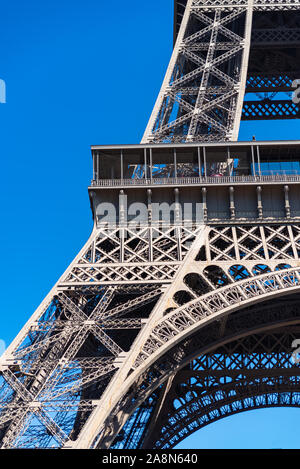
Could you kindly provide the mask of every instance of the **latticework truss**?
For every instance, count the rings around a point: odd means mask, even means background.
[[[253,92],[251,85],[259,79],[267,84],[268,90],[276,94],[281,90],[276,84],[287,75],[289,82],[287,91],[291,94],[292,90],[291,85],[294,75],[299,73],[299,13],[300,6],[298,1],[271,2],[247,0],[226,3],[210,1],[189,0],[177,6],[178,16],[176,22],[177,39],[165,78],[142,141],[144,143],[155,142],[188,142],[237,140],[241,118],[249,120],[299,118],[299,105],[292,102],[291,97],[286,99],[276,98],[272,103],[273,95],[261,96],[255,100],[247,99],[243,105],[245,92]],[[288,16],[274,21],[273,10],[283,15],[285,11],[289,12]],[[261,12],[257,17],[253,18],[256,12]],[[294,10],[294,15],[289,13]]]
[[[240,120],[241,107],[246,80],[247,64],[250,47],[250,41],[252,18],[252,1],[247,5],[237,7],[229,11],[218,9],[204,12],[200,7],[200,2],[194,0],[188,2],[174,51],[163,86],[144,137],[143,141],[162,142],[174,142],[207,140],[214,141],[230,139],[237,139],[238,124]]]
[[[206,204],[206,184],[216,191],[216,209],[225,192],[217,197],[218,183],[239,185],[256,184],[254,151],[247,172],[227,180],[219,172],[201,179],[201,161],[199,147],[197,177],[186,178],[194,164],[178,161],[174,150],[173,163],[154,161],[150,150],[150,168],[156,184],[152,192],[144,188],[149,182],[147,168],[147,148],[144,149],[144,162],[130,148],[120,152],[120,179],[99,182],[109,160],[97,155],[94,161],[94,183],[90,190],[95,226],[87,243],[0,359],[0,448],[105,448],[172,447],[187,435],[211,422],[231,414],[252,408],[280,405],[300,406],[299,366],[291,362],[292,342],[300,329],[300,228],[295,207],[297,176],[282,180],[278,177],[259,178],[259,184],[273,185],[283,210],[276,217],[263,208],[261,185],[256,187],[256,197],[249,188],[253,212],[235,211],[234,188],[230,186],[226,216],[218,221]],[[224,141],[237,139],[245,91],[269,92],[274,84],[284,92],[289,88],[295,71],[284,69],[280,75],[272,68],[267,76],[260,70],[248,77],[247,72],[251,41],[253,12],[300,11],[299,1],[238,0],[225,4],[217,0],[186,0],[178,9],[181,24],[173,54],[164,83],[144,137],[144,142]],[[172,186],[193,184],[193,195],[182,193],[183,204],[193,197],[202,199],[203,217],[197,222],[192,212],[187,225],[180,219],[179,189],[166,191],[169,182]],[[126,222],[121,196],[125,187],[132,200],[143,201],[147,216],[136,226]],[[152,200],[175,201],[174,222],[152,218]],[[114,224],[103,220],[97,209],[106,194],[117,214]],[[283,41],[282,34],[274,40],[263,19],[253,37],[259,44]],[[236,148],[227,154],[227,166],[233,166],[245,149]],[[299,40],[292,21],[285,36],[288,43]],[[297,156],[295,148],[282,149],[285,164]],[[176,177],[169,181],[171,165],[176,166]],[[290,206],[287,182],[293,184],[291,202]],[[257,148],[257,166],[261,162]],[[287,52],[285,64],[291,62]]]
[[[300,227],[296,225],[201,226],[190,228],[180,226],[141,228],[135,232],[126,228],[110,229],[96,228],[87,244],[3,356],[1,362],[1,408],[0,419],[2,448],[19,447],[106,447],[111,445],[131,415],[135,415],[138,410],[186,361],[187,353],[181,351],[195,334],[210,322],[223,338],[231,316],[258,303],[298,291],[300,282],[299,258],[300,252]],[[215,340],[214,333],[205,336],[211,347]],[[291,319],[298,322],[298,309]],[[251,318],[259,325],[257,318],[252,313]]]

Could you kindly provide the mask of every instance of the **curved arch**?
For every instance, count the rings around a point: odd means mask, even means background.
[[[300,269],[295,268],[254,277],[222,288],[217,291],[211,292],[164,316],[151,331],[149,335],[153,342],[149,343],[145,342],[146,347],[141,349],[140,355],[127,379],[127,392],[134,383],[138,382],[139,377],[149,369],[151,365],[170,350],[172,346],[213,321],[229,315],[239,309],[276,297],[284,296],[299,291]],[[160,333],[165,333],[165,340],[160,335]],[[122,420],[120,429],[124,423]],[[117,413],[120,407],[116,408]],[[170,329],[164,329],[165,326]],[[147,349],[147,355],[144,353]],[[151,344],[151,348],[147,347]],[[96,440],[94,445],[97,445]]]
[[[268,373],[271,373],[271,379],[277,379],[276,384],[278,390],[278,377],[284,376],[287,384],[296,385],[297,391],[300,391],[299,365],[291,362],[291,351],[289,347],[295,336],[294,326],[295,322],[300,323],[300,314],[299,296],[290,298],[286,305],[285,311],[281,310],[283,305],[279,304],[277,317],[283,316],[280,322],[285,325],[285,330],[277,323],[270,324],[270,319],[274,320],[273,311],[273,303],[269,301],[269,314],[264,303],[257,312],[259,317],[267,312],[264,319],[265,326],[258,325],[256,329],[249,327],[240,332],[240,325],[247,323],[246,319],[247,315],[254,325],[253,314],[253,307],[246,312],[238,312],[236,326],[237,334],[219,339],[219,343],[212,344],[208,347],[200,348],[199,333],[190,339],[192,347],[188,346],[186,350],[193,349],[192,354],[188,354],[179,365],[179,379],[177,370],[175,379],[172,377],[172,388],[168,388],[166,396],[172,402],[174,398],[182,400],[186,391],[190,391],[194,396],[200,388],[200,397],[203,398],[204,386],[210,395],[213,390],[220,398],[220,391],[225,391],[225,398],[230,406],[230,388],[234,387],[233,376],[228,380],[229,373],[239,372],[235,374],[235,379],[239,378],[242,363],[248,365],[248,372],[253,373],[255,362],[257,375],[254,379],[255,391],[257,395],[257,377],[267,378],[267,385],[269,381]],[[199,378],[198,373],[204,373],[206,369],[210,378],[210,383],[205,380],[205,385],[199,388],[195,384]],[[247,388],[243,377],[238,383],[238,387],[241,393],[239,397],[247,402]],[[202,408],[203,416],[207,413],[209,403],[206,395],[206,401]],[[167,366],[162,360],[156,363],[156,371],[162,366],[165,370]],[[202,336],[206,338],[210,333],[208,327],[202,331]],[[259,348],[251,357],[251,351],[255,342]],[[169,419],[168,413],[162,415],[160,421],[165,422]],[[175,428],[176,418],[171,414],[173,419],[171,423],[172,432]],[[172,360],[167,364],[171,367],[168,376],[173,375]],[[158,439],[159,434],[159,424],[153,433]],[[176,420],[183,421],[184,415],[179,408],[180,417]],[[237,358],[238,347],[243,352],[241,357]],[[179,346],[174,356],[183,351],[183,348]],[[291,315],[292,306],[296,307],[297,313]],[[181,379],[188,382],[188,386],[181,385]],[[224,350],[227,354],[228,358],[223,362]],[[264,368],[263,363],[268,359],[268,367]],[[261,348],[261,343],[265,343],[266,351]],[[211,330],[215,329],[214,324],[208,326]],[[198,362],[191,368],[191,361]],[[193,370],[196,370],[196,378],[193,378]],[[123,449],[133,449],[129,445]],[[235,354],[229,359],[232,350]],[[166,409],[171,408],[167,402]],[[278,338],[280,343],[280,347],[278,350]],[[205,358],[209,356],[209,364]],[[217,402],[214,397],[213,406]],[[268,376],[261,375],[264,371]],[[147,394],[144,387],[143,395]],[[245,353],[248,347],[249,355]],[[195,385],[192,390],[190,384]],[[144,447],[151,448],[151,444]],[[229,331],[233,330],[230,324]],[[294,376],[298,377],[296,382]],[[250,375],[247,381],[251,380]],[[293,380],[289,381],[292,376]]]
[[[171,379],[175,387],[181,382],[178,376],[182,371],[186,378],[187,370],[191,370],[191,362],[198,362],[194,368],[198,370],[204,369],[207,363],[206,356],[210,360],[211,368],[210,372],[221,364],[226,365],[221,358],[225,350],[237,350],[237,342],[244,343],[242,347],[244,357],[248,357],[245,346],[253,350],[253,340],[261,347],[263,334],[266,338],[265,343],[268,350],[276,350],[270,345],[277,347],[278,335],[280,339],[280,348],[285,354],[278,361],[277,370],[281,370],[285,361],[292,374],[299,375],[299,365],[290,361],[291,354],[290,345],[298,333],[294,329],[295,323],[300,324],[300,310],[299,295],[292,295],[288,298],[283,297],[274,308],[274,302],[262,303],[237,312],[228,319],[228,328],[223,338],[218,337],[214,342],[210,337],[216,330],[216,323],[212,323],[176,347],[173,354],[169,353],[167,357],[163,357],[154,364],[153,369],[157,376],[157,369],[167,370],[169,366],[169,372],[161,375],[162,380],[166,383]],[[159,389],[149,396],[146,387],[141,386],[143,390],[143,396],[139,403],[144,402],[144,398],[153,400]],[[171,376],[174,372],[174,361],[180,355],[178,366],[175,379]],[[226,381],[219,377],[220,383],[228,382],[228,374],[225,369],[221,374],[226,376]],[[150,370],[144,379],[146,383],[150,376],[153,381],[154,374]],[[268,366],[274,367],[274,354],[268,362]],[[240,367],[235,355],[231,363]],[[126,426],[126,433],[130,432],[130,421]],[[172,391],[168,387],[167,396],[172,396]],[[155,428],[155,436],[159,435],[159,428]],[[165,422],[168,418],[164,415],[161,420]],[[259,373],[263,367],[259,362]],[[252,364],[258,358],[253,356]],[[129,446],[124,446],[124,449],[133,449]],[[285,342],[281,339],[285,335]],[[216,359],[211,361],[215,354]],[[191,382],[197,380],[190,378]],[[269,358],[265,355],[264,360]],[[236,333],[232,334],[235,329]]]
[[[212,422],[242,411],[254,408],[289,405],[300,407],[300,387],[299,366],[291,361],[291,352],[288,345],[292,339],[291,327],[270,333],[253,334],[250,332],[241,339],[227,342],[228,345],[215,348],[213,353],[201,355],[188,366],[181,368],[181,372],[177,373],[167,394],[163,411],[159,417],[158,424],[151,436],[149,446],[149,438],[147,447],[164,449],[175,446],[178,442],[197,430]],[[174,400],[178,400],[176,408],[172,405]],[[278,348],[278,339],[280,343]]]
[[[176,434],[176,427],[173,428],[173,435],[168,434],[165,439],[159,441],[150,448],[157,449],[167,449],[172,448],[189,436],[200,429],[206,426],[229,416],[252,410],[273,407],[293,407],[300,408],[300,389],[298,386],[296,392],[291,390],[289,387],[282,386],[282,388],[278,388],[276,393],[269,392],[257,394],[257,389],[253,390],[253,394],[249,394],[244,397],[247,402],[247,408],[243,407],[240,401],[232,399],[221,402],[219,407],[215,407],[213,412],[210,418],[207,418],[207,415],[199,416],[197,421],[195,414],[193,414],[194,419],[192,419],[185,424],[192,430],[188,430],[186,426],[181,433],[183,434]],[[164,443],[167,438],[170,444]],[[278,401],[278,395],[280,398]],[[200,424],[196,426],[198,422]]]
[[[300,388],[299,367],[291,362],[291,354],[287,347],[281,352],[276,345],[276,341],[284,336],[290,341],[291,337],[288,328],[285,334],[281,330],[271,334],[250,334],[237,341],[228,342],[226,346],[217,347],[212,354],[202,355],[189,366],[181,369],[181,373],[177,374],[167,395],[163,410],[149,444],[149,438],[147,447],[164,449],[173,447],[180,441],[195,431],[215,421],[239,412],[256,408],[287,405],[300,407]],[[272,348],[263,351],[260,347],[261,343],[269,344],[271,339],[276,348]],[[176,408],[172,405],[174,400],[178,400]],[[268,366],[264,365],[267,358]],[[256,343],[257,350],[252,344]],[[255,351],[251,353],[251,346]]]
[[[157,322],[151,331],[134,364],[133,368],[137,373],[139,366],[152,363],[176,342],[199,329],[212,320],[230,314],[239,308],[279,296],[286,295],[294,291],[300,290],[300,268],[294,268],[261,275],[242,281],[231,284],[216,291],[210,292],[174,310]]]

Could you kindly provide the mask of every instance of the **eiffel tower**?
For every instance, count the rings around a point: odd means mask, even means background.
[[[94,227],[88,241],[1,358],[0,440],[2,448],[172,448],[193,432],[224,417],[252,409],[281,406],[300,407],[300,370],[294,346],[300,334],[300,141],[238,141],[240,120],[290,119],[299,117],[299,105],[293,97],[295,80],[300,79],[300,0],[175,0],[174,49],[164,81],[140,145],[92,146],[93,178],[89,188]]]

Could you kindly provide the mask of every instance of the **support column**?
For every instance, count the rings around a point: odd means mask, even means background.
[[[182,259],[181,237],[181,226],[180,228],[181,221],[180,210],[179,193],[179,189],[175,187],[174,191],[175,197],[175,207],[174,220],[176,235],[177,239],[178,253],[178,260],[181,261]]]
[[[262,198],[261,196],[262,190],[261,186],[257,186],[256,190],[257,192],[257,202],[258,218],[262,219],[263,217],[263,213]]]
[[[149,189],[147,191],[147,199],[148,219],[148,234],[149,248],[148,259],[149,257],[149,262],[151,262],[153,261],[153,257],[152,238],[152,191],[153,190]]]
[[[254,148],[252,144],[251,149],[252,164],[253,166],[253,176],[256,177],[255,163]]]
[[[123,181],[124,177],[124,163],[123,152],[121,149],[121,181]]]
[[[286,185],[284,187],[285,206],[286,217],[289,218],[290,218],[291,214],[290,208],[289,195],[289,187],[290,186]]]
[[[152,169],[153,164],[152,157],[152,148],[150,148],[150,181],[152,182],[153,177],[152,175],[152,171],[153,167]]]
[[[96,162],[97,180],[101,179],[100,178],[100,163],[99,152],[97,152],[96,155]]]
[[[202,176],[201,159],[201,150],[199,146],[198,149],[198,174],[200,178]]]
[[[120,190],[119,199],[119,215],[120,237],[120,262],[124,262],[124,247],[125,231],[125,227],[127,224],[127,209],[126,196],[124,192],[124,190]]]
[[[230,186],[232,187],[229,187],[230,205],[230,215],[231,219],[234,219],[235,217],[235,211],[234,194],[234,187]]]
[[[231,148],[227,147],[227,176],[232,177],[233,169],[233,159],[231,158],[230,149]]]
[[[203,152],[204,168],[204,176],[206,179],[207,175],[207,171],[206,160],[206,149],[207,148],[203,147]]]
[[[147,168],[147,150],[145,147],[144,152],[144,178],[146,181],[147,177],[147,171],[148,173]]]
[[[207,220],[207,189],[204,187],[202,187],[202,196],[203,210],[204,222],[208,221]]]
[[[259,146],[256,147],[257,153],[258,168],[258,172],[260,177],[262,176],[261,171],[260,156]]]
[[[97,180],[97,174],[96,159],[96,153],[94,150],[93,155],[93,179],[94,181]]]

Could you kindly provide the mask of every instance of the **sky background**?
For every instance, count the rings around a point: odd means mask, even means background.
[[[5,80],[7,88],[7,103],[0,105],[0,148],[1,160],[0,183],[1,224],[0,235],[1,254],[0,285],[0,339],[9,344],[70,263],[87,239],[92,229],[92,221],[87,190],[92,175],[91,144],[139,143],[141,139],[166,70],[172,49],[173,19],[173,0],[129,1],[79,0],[3,0],[1,4],[0,27],[1,58],[0,65],[0,79]],[[267,409],[240,414],[210,425],[181,443],[180,447],[197,448],[300,448],[298,433],[299,409]],[[254,134],[257,140],[299,139],[299,121],[278,121],[271,123],[243,123],[239,140],[251,140]]]

